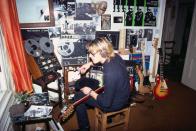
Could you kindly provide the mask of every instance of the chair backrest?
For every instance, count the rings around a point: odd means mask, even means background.
[[[163,64],[166,65],[170,64],[173,56],[174,51],[174,47],[175,43],[174,41],[164,41],[163,46],[163,56],[164,60],[163,58]]]

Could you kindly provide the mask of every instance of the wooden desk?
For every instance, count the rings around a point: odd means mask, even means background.
[[[49,131],[50,130],[49,121],[53,120],[52,115],[51,115],[44,117],[35,118],[25,117],[24,114],[25,112],[28,108],[24,106],[26,105],[22,104],[14,104],[16,105],[12,105],[10,108],[9,113],[10,111],[10,116],[14,127],[15,125],[15,128],[19,128],[21,131],[21,127],[22,127],[22,131],[25,131],[25,126],[28,124],[45,123],[46,124],[46,128],[48,128],[45,130]],[[18,129],[13,129],[16,130],[18,131]]]

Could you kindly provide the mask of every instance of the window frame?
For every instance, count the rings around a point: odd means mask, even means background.
[[[9,111],[10,106],[14,103],[15,100],[14,95],[14,90],[15,88],[12,75],[11,73],[11,69],[8,58],[8,54],[6,49],[5,41],[1,25],[1,22],[0,24],[0,69],[1,67],[0,74],[0,109],[0,125],[1,129],[6,129],[8,126],[10,122]]]

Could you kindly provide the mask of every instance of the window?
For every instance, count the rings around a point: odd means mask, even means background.
[[[11,89],[14,89],[13,78],[12,80],[11,73],[9,63],[7,55],[6,47],[4,37],[2,31],[1,24],[0,27],[0,128],[4,130],[8,124],[9,118],[9,108],[14,101],[13,90]]]

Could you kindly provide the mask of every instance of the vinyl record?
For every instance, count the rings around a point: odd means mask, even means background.
[[[25,41],[25,46],[26,52],[30,55],[31,55],[35,57],[39,57],[42,53],[42,51],[40,47],[38,42],[33,39],[29,39]]]
[[[48,53],[53,53],[54,49],[54,47],[52,43],[49,38],[45,37],[41,37],[39,41],[41,49],[45,52]]]
[[[61,55],[66,57],[71,55],[74,51],[74,46],[73,42],[61,42],[58,46],[57,50],[59,53]]]

